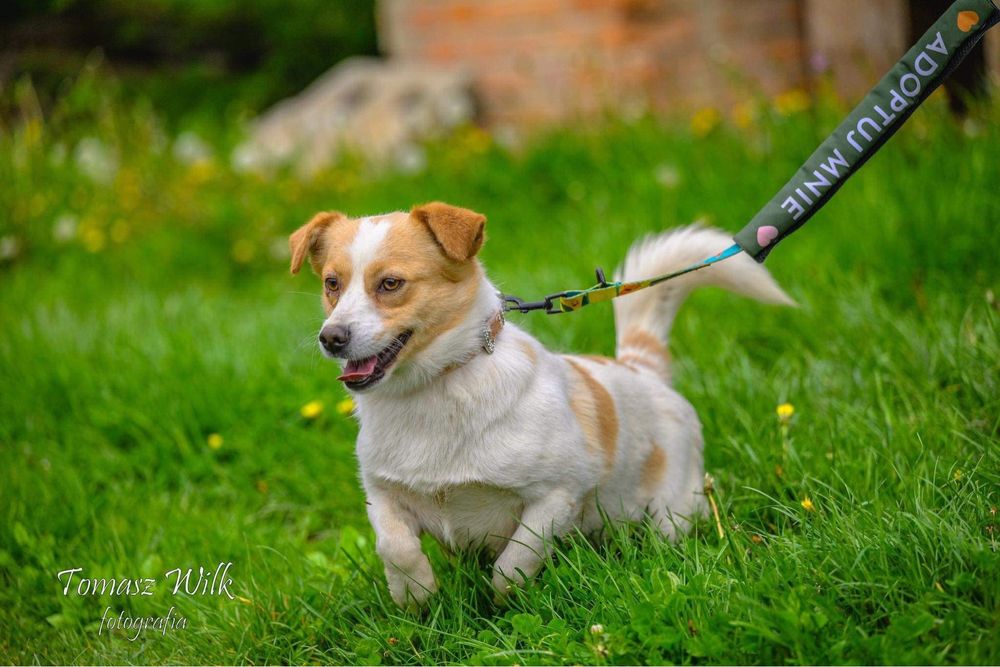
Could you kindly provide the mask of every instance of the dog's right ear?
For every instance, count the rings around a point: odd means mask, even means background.
[[[291,274],[298,273],[307,256],[313,255],[314,261],[319,249],[319,242],[322,232],[332,224],[346,218],[345,214],[335,211],[318,213],[308,222],[293,233],[289,238],[289,245],[291,253]]]

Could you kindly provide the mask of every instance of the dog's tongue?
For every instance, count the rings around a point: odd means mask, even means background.
[[[377,357],[373,356],[366,359],[360,360],[349,360],[344,368],[343,372],[337,379],[341,381],[358,381],[368,377],[374,372],[377,362]]]

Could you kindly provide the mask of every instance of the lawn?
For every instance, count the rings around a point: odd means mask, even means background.
[[[605,121],[585,130],[548,131],[511,150],[474,128],[427,147],[427,168],[417,174],[375,170],[352,158],[306,182],[282,172],[261,176],[234,171],[224,157],[238,131],[222,127],[204,151],[179,150],[146,106],[105,99],[85,80],[43,119],[20,91],[27,121],[0,132],[0,323],[0,662],[7,663],[874,663],[1000,663],[1000,376],[1000,276],[995,235],[1000,219],[1000,108],[982,109],[966,124],[953,120],[936,97],[812,222],[773,253],[767,265],[800,305],[796,310],[766,307],[719,292],[698,293],[683,309],[672,336],[676,384],[701,415],[724,536],[710,520],[676,544],[665,544],[645,526],[618,529],[602,544],[571,536],[536,581],[502,606],[493,605],[487,567],[427,545],[443,588],[422,616],[399,612],[388,597],[365,514],[352,450],[356,427],[343,404],[346,394],[313,343],[321,314],[316,277],[288,275],[284,237],[319,209],[371,214],[437,198],[483,211],[489,218],[484,264],[503,290],[526,297],[591,285],[594,265],[612,269],[635,237],[699,219],[734,232],[780,187],[838,120],[844,108],[775,109],[762,100],[735,125],[703,112],[694,121]],[[612,309],[605,303],[572,315],[512,315],[551,347],[598,354],[613,351]],[[72,567],[85,577],[156,578],[153,596],[65,595],[57,573]],[[172,595],[166,570],[231,563],[233,601],[223,595]],[[108,607],[112,616],[184,616],[187,627],[132,636],[101,627]],[[792,403],[795,415],[783,423],[775,409]]]

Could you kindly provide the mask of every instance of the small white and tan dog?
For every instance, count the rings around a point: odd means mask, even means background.
[[[290,237],[292,273],[297,273],[306,258],[323,281],[323,302],[327,315],[318,338],[323,353],[344,362],[339,378],[354,396],[360,429],[356,447],[369,514],[393,599],[401,606],[419,606],[437,589],[435,578],[419,538],[427,531],[449,549],[486,548],[496,556],[492,581],[499,594],[535,575],[549,553],[552,540],[576,527],[589,534],[603,527],[602,511],[613,520],[637,520],[648,514],[671,539],[705,510],[701,427],[693,407],[671,387],[668,333],[681,301],[695,286],[715,284],[768,303],[792,303],[763,267],[742,254],[714,266],[614,301],[618,341],[615,359],[554,353],[518,326],[504,322],[497,288],[490,282],[476,256],[484,240],[484,215],[439,202],[405,211],[356,219],[335,212],[319,213]],[[642,240],[631,248],[617,279],[644,279],[692,264],[732,243],[727,235],[714,229],[690,227]]]

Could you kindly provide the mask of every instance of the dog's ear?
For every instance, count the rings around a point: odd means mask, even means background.
[[[457,261],[466,261],[472,259],[478,252],[484,241],[485,216],[471,210],[439,202],[432,202],[414,207],[411,211],[411,216],[425,225],[433,236],[445,254],[450,258]]]
[[[297,274],[308,255],[312,254],[315,262],[315,258],[319,250],[319,242],[322,232],[333,223],[347,218],[343,213],[333,211],[318,213],[308,222],[293,233],[289,238],[289,245],[291,253],[291,274]]]

